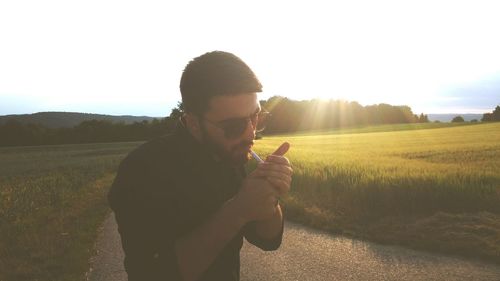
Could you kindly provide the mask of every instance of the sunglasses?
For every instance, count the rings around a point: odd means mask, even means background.
[[[212,121],[208,119],[201,117],[202,119],[223,130],[224,136],[228,139],[234,139],[239,137],[247,130],[249,122],[250,121],[256,133],[262,132],[265,128],[267,119],[271,114],[266,111],[261,111],[250,116],[241,118],[234,118],[221,121],[217,122]]]

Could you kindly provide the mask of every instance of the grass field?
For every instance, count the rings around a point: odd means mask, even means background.
[[[282,200],[287,218],[337,233],[342,233],[386,243],[400,244],[412,247],[479,257],[495,262],[500,262],[500,123],[459,126],[448,124],[400,125],[371,127],[337,131],[306,133],[267,137],[256,142],[255,150],[264,157],[286,140],[293,146],[287,155],[291,161],[295,172],[290,195]],[[115,143],[109,144],[69,145],[32,147],[0,148],[0,280],[82,280],[88,266],[97,229],[108,210],[105,196],[121,159],[140,143]]]
[[[500,263],[500,123],[453,127],[434,128],[435,124],[428,124],[430,129],[413,130],[410,125],[397,125],[395,131],[376,132],[385,126],[354,131],[275,136],[258,141],[255,150],[262,155],[269,154],[285,140],[291,143],[291,149],[287,155],[291,161],[295,172],[290,197],[283,199],[288,218],[335,232],[348,234],[382,242],[403,244],[411,247],[485,258]]]
[[[88,261],[92,251],[97,229],[108,210],[105,195],[112,181],[118,163],[137,143],[115,144],[67,145],[53,146],[0,148],[0,280],[83,280],[84,274],[88,269]]]

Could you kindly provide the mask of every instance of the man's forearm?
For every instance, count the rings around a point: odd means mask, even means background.
[[[198,279],[206,270],[210,266],[217,256],[227,244],[240,230],[246,223],[239,215],[239,210],[233,200],[229,200],[207,221],[202,225],[186,236],[176,241],[176,252],[179,268],[184,280],[188,281]]]
[[[283,216],[281,208],[279,204],[276,207],[276,211],[274,215],[270,218],[266,220],[257,221],[256,224],[256,231],[258,236],[264,239],[272,239],[274,238],[281,233],[283,220]]]

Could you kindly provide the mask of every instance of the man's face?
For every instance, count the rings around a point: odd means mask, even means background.
[[[242,94],[231,96],[217,96],[211,99],[209,110],[203,117],[199,119],[202,135],[202,141],[219,157],[223,160],[235,165],[245,164],[250,158],[249,153],[255,137],[255,128],[250,121],[249,117],[253,116],[260,111],[260,105],[257,99],[257,93],[251,93],[249,94]],[[246,128],[240,135],[228,137],[224,130],[224,126],[233,121],[240,119],[246,119]]]

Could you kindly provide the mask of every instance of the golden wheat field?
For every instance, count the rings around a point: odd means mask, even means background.
[[[329,230],[389,243],[399,243],[418,248],[485,257],[500,262],[500,122],[465,126],[379,132],[362,129],[360,134],[354,130],[317,134],[286,135],[267,137],[257,142],[254,150],[264,156],[270,153],[284,141],[288,141],[292,146],[287,155],[294,169],[294,176],[290,196],[282,200],[289,218]]]

